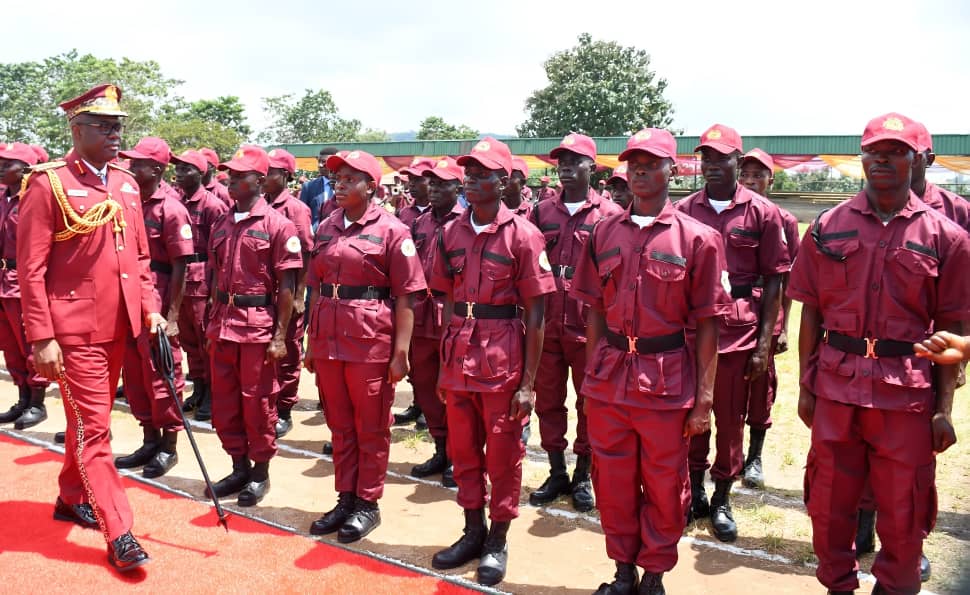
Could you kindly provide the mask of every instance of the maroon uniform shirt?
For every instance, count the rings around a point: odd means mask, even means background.
[[[834,257],[822,254],[809,232],[803,239],[799,255],[791,271],[788,296],[820,311],[825,329],[857,338],[889,339],[911,343],[920,342],[932,333],[934,320],[965,320],[970,318],[970,274],[970,240],[965,232],[911,193],[907,205],[884,226],[870,206],[864,191],[819,217],[819,241]],[[910,355],[874,359],[844,352],[822,341],[801,382],[818,397],[860,407],[913,412],[929,411],[934,402],[930,361]]]
[[[177,259],[195,253],[192,228],[189,213],[181,203],[160,187],[150,198],[142,203],[144,222],[151,259],[150,264],[154,285],[162,305],[163,315],[167,315],[168,308],[171,302],[169,282],[170,282],[173,262]]]
[[[586,318],[582,302],[568,295],[576,265],[583,254],[585,244],[594,225],[608,216],[623,212],[618,205],[601,197],[597,192],[590,188],[587,193],[585,202],[572,216],[562,201],[562,193],[550,200],[539,202],[532,211],[530,219],[540,230],[544,237],[546,250],[556,283],[556,292],[547,297],[545,313],[545,337],[585,343]]]
[[[186,269],[186,280],[185,297],[207,297],[209,293],[207,274],[209,268],[208,257],[208,247],[212,228],[221,216],[228,211],[228,207],[204,188],[200,187],[191,197],[183,198],[183,204],[187,209],[192,225],[194,252],[197,256],[190,259]]]
[[[453,301],[494,305],[522,305],[527,299],[554,292],[555,284],[541,234],[531,223],[515,215],[502,203],[495,220],[478,235],[470,222],[471,208],[444,227],[442,234],[444,255],[435,259],[431,288],[451,294]],[[469,319],[454,315],[446,324],[442,339],[442,369],[438,385],[446,390],[474,392],[507,392],[516,390],[520,382],[524,357],[525,328],[521,318],[503,319]]]
[[[928,181],[922,199],[929,206],[942,214],[965,230],[970,232],[970,203],[961,196],[948,191]]]
[[[431,209],[430,205],[427,205],[422,209],[412,203],[402,207],[397,212],[397,216],[404,225],[410,229],[417,218]]]
[[[728,276],[733,298],[741,289],[748,289],[751,297],[736,297],[732,308],[721,318],[719,333],[719,353],[749,350],[756,348],[760,310],[761,285],[764,277],[788,272],[791,264],[779,210],[773,203],[738,184],[731,203],[720,215],[709,203],[706,188],[689,196],[675,204],[676,208],[719,232],[724,242]]]
[[[0,258],[5,259],[0,269],[0,298],[20,298],[20,288],[17,275],[16,260],[17,225],[20,218],[20,196],[19,191],[10,196],[6,196],[6,187],[0,185]]]
[[[232,208],[234,202],[229,194],[227,187],[213,179],[205,188],[208,192],[224,203],[228,208]]]
[[[444,225],[460,216],[464,210],[458,202],[442,219],[436,218],[433,211],[429,211],[417,218],[412,228],[412,234],[426,279],[431,279],[433,272],[435,259],[439,256],[440,251],[437,244],[437,235]],[[443,297],[429,290],[425,295],[418,295],[414,302],[414,322],[413,337],[440,339],[443,323],[442,319]]]
[[[213,228],[209,244],[209,258],[215,277],[216,291],[231,295],[270,295],[270,302],[267,306],[239,307],[213,299],[212,314],[206,329],[206,335],[211,340],[222,340],[240,343],[268,343],[272,339],[276,317],[277,270],[302,269],[301,245],[294,224],[275,211],[263,200],[257,200],[246,218],[236,223],[234,216],[237,212],[234,208],[223,215]]]
[[[391,296],[398,297],[417,292],[426,291],[427,287],[416,247],[407,227],[377,203],[372,202],[358,221],[345,226],[344,209],[338,208],[318,226],[308,274],[308,286],[319,288],[321,284],[382,288],[389,289]],[[389,362],[394,332],[394,306],[391,299],[334,299],[332,292],[320,294],[310,320],[310,341],[314,358],[366,363]]]
[[[681,212],[668,202],[651,225],[641,229],[625,211],[611,216],[597,225],[589,246],[581,253],[570,291],[570,296],[605,311],[607,329],[629,337],[660,337],[685,330],[691,320],[720,315],[733,305],[721,282],[725,261],[720,234]],[[655,354],[631,354],[613,347],[601,338],[588,362],[583,388],[585,397],[605,402],[651,409],[680,409],[693,407],[696,389],[695,354],[687,347]]]
[[[285,189],[269,204],[278,212],[288,219],[294,224],[303,251],[308,253],[312,250],[313,244],[313,240],[311,228],[311,213],[310,208],[292,195],[288,190]]]

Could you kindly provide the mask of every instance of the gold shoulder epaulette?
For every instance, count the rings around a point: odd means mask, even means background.
[[[35,172],[40,171],[45,171],[55,169],[66,166],[68,164],[63,161],[52,161],[32,166],[31,171]]]
[[[107,163],[108,167],[118,170],[133,176],[133,173],[129,170],[118,165],[114,163]]]

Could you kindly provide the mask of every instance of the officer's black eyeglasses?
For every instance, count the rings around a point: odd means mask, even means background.
[[[96,129],[101,135],[106,136],[113,134],[121,134],[124,130],[124,124],[120,122],[109,123],[105,122],[88,122],[80,121],[75,124],[88,126]]]

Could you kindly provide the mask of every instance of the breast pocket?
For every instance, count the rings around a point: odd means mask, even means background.
[[[272,265],[271,261],[271,240],[269,234],[258,230],[247,230],[240,240],[241,243],[239,252],[241,264],[244,270],[250,271],[261,274],[266,274]]]
[[[72,283],[52,285],[49,296],[52,323],[56,334],[83,334],[95,332],[98,328],[95,304],[96,289],[93,277],[83,277]]]
[[[603,303],[605,308],[609,308],[615,305],[618,297],[619,287],[619,276],[621,272],[622,259],[618,250],[614,255],[598,257],[596,266],[598,275],[600,279],[602,290]]]
[[[353,258],[357,261],[354,266],[361,266],[364,277],[369,284],[386,284],[388,276],[384,266],[383,258],[385,247],[381,239],[374,236],[359,236],[349,240],[348,244],[355,252]]]
[[[228,258],[228,234],[222,233],[213,236],[210,243],[209,254],[210,260],[215,267],[216,272],[222,270]]]
[[[665,314],[669,312],[671,305],[686,302],[684,294],[684,285],[687,279],[687,259],[679,255],[655,251],[651,251],[645,260],[642,269],[643,277],[650,285],[646,287],[641,287],[641,299],[645,305]]]
[[[907,247],[897,249],[888,256],[891,265],[889,269],[892,273],[892,282],[896,290],[900,292],[909,306],[915,306],[933,293],[925,291],[928,283],[933,283],[939,275],[939,260],[935,256],[935,250],[912,242],[907,242]]]
[[[819,290],[847,290],[856,288],[864,281],[862,264],[858,253],[861,246],[857,238],[828,241],[822,242],[825,252],[824,257],[819,259]]]
[[[511,256],[483,250],[481,266],[482,270],[482,288],[480,296],[483,300],[492,300],[500,293],[509,289],[512,282],[514,262]]]

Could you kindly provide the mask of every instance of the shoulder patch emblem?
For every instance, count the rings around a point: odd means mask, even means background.
[[[130,183],[126,181],[122,186],[121,189],[122,192],[131,193],[136,193],[137,195],[138,191],[133,187],[132,187]]]
[[[550,273],[552,269],[547,253],[544,249],[540,254],[538,258],[538,263],[541,269]]]
[[[731,291],[731,287],[729,275],[728,271],[724,270],[721,274],[721,282],[722,286],[729,295]]]
[[[404,256],[408,257],[412,257],[416,255],[416,246],[411,238],[406,238],[401,245],[401,251]]]
[[[183,224],[179,231],[181,237],[186,240],[191,240],[193,237],[192,229],[190,224]]]
[[[286,250],[291,253],[296,254],[301,252],[301,244],[299,238],[296,236],[292,236],[287,239],[286,244]]]

